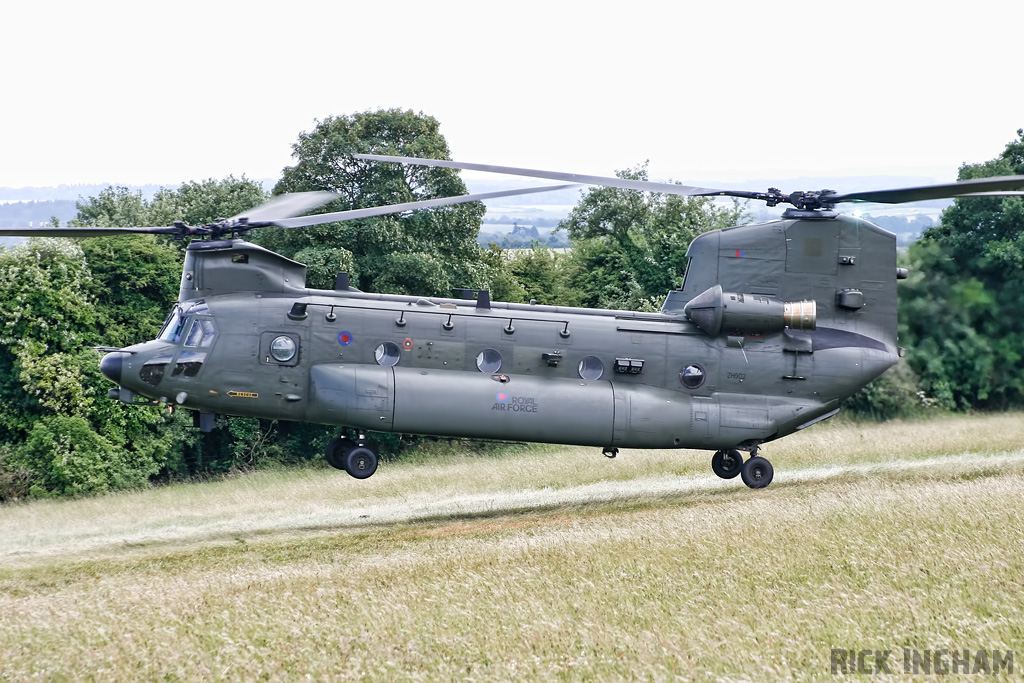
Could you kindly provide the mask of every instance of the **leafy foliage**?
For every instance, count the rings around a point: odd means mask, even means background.
[[[1020,197],[960,198],[943,213],[940,225],[925,232],[923,239],[909,248],[911,278],[901,285],[901,337],[909,347],[908,363],[920,375],[923,390],[949,409],[1003,409],[1024,404],[1024,317],[1015,314],[1024,298],[1024,200]],[[1009,143],[1000,156],[988,162],[962,166],[958,177],[964,179],[1024,173],[1024,131],[1018,131],[1018,139]]]
[[[184,430],[183,419],[105,399],[110,383],[99,373],[99,355],[87,347],[97,343],[122,346],[155,337],[170,304],[176,299],[181,257],[177,248],[148,234],[86,239],[79,244],[68,240],[36,239],[0,255],[0,399],[5,404],[0,416],[0,445],[4,445],[0,474],[7,497],[27,491],[34,495],[79,495],[144,485],[167,466],[188,461],[187,450],[195,448],[195,437]],[[176,190],[161,189],[152,203],[125,188],[108,187],[97,196],[78,202],[79,215],[72,226],[118,226],[165,225],[180,217],[194,225],[241,212],[265,199],[264,190],[253,181],[231,179],[187,184]]]
[[[8,442],[6,460],[8,472],[22,472],[31,483],[29,491],[36,495],[74,495],[142,485],[158,471],[173,443],[162,429],[162,417],[104,399],[109,384],[99,373],[99,355],[86,347],[96,339],[100,320],[92,293],[94,283],[81,248],[69,240],[39,239],[0,254],[0,318],[5,322],[0,342],[0,395],[6,403],[0,418],[0,441]]]
[[[470,203],[435,210],[310,227],[300,230],[264,230],[255,240],[286,256],[318,264],[310,273],[309,285],[321,288],[332,288],[336,271],[349,268],[358,286],[365,290],[409,294],[450,295],[452,287],[489,286],[493,274],[475,243],[485,209],[480,203]],[[320,210],[326,212],[400,203],[467,193],[465,186],[454,170],[359,161],[350,157],[354,153],[394,154],[448,159],[448,148],[434,117],[397,109],[326,118],[311,131],[302,133],[292,150],[297,164],[286,169],[274,193],[329,189],[340,194],[341,198]]]
[[[560,227],[566,229],[574,245],[568,271],[569,288],[573,294],[569,303],[596,307],[656,310],[667,291],[677,286],[685,270],[685,252],[691,240],[704,231],[738,224],[747,217],[743,207],[736,203],[729,207],[722,207],[709,198],[648,193],[605,187],[589,189]],[[648,180],[646,163],[633,169],[617,172],[617,176],[625,179]]]

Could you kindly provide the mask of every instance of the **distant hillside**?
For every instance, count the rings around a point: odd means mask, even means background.
[[[52,217],[56,217],[63,225],[77,215],[76,200],[43,200],[41,201],[23,201],[0,204],[0,227],[31,227],[49,224]]]

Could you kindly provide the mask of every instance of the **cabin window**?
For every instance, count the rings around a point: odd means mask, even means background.
[[[486,348],[479,353],[476,358],[476,363],[478,370],[486,374],[496,373],[501,367],[502,363],[502,358],[500,354],[497,350],[490,348]]]
[[[686,388],[693,389],[699,388],[705,382],[706,374],[703,368],[697,364],[691,364],[684,367],[680,374],[680,381]]]
[[[602,377],[604,370],[603,362],[595,356],[586,356],[579,362],[578,369],[578,373],[581,378],[586,380],[593,381],[600,379]]]
[[[260,363],[268,365],[293,367],[298,365],[300,360],[301,345],[299,335],[276,331],[269,331],[261,333],[260,346]],[[206,340],[205,333],[202,342],[205,346]]]
[[[388,341],[378,345],[375,350],[375,359],[378,364],[384,366],[394,366],[400,361],[400,349],[395,343]]]
[[[297,346],[294,340],[290,337],[282,335],[275,338],[270,345],[270,352],[272,357],[279,362],[283,363],[291,360],[295,355],[297,351]]]

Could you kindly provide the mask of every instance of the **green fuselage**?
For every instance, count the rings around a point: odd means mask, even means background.
[[[366,430],[617,447],[748,448],[790,433],[836,412],[840,402],[895,363],[895,244],[891,234],[859,219],[840,217],[827,220],[785,220],[704,234],[690,246],[691,264],[683,286],[669,295],[661,314],[371,294],[348,289],[329,291],[305,289],[303,266],[238,239],[194,244],[188,250],[179,305],[159,339],[124,349],[117,370],[122,391],[208,413],[332,424]],[[799,329],[775,315],[785,301],[816,300],[817,322]],[[704,319],[683,308],[700,294],[717,292]]]

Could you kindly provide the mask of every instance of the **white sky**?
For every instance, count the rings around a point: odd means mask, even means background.
[[[4,6],[0,27],[0,187],[83,183],[168,184],[228,175],[279,178],[298,135],[324,117],[395,106],[435,115],[456,159],[605,175],[649,159],[651,176],[691,182],[871,174],[920,175],[953,181],[960,163],[990,160],[1024,125],[1024,90],[1020,83],[1019,7],[1011,2],[934,3],[866,0],[851,2],[532,1],[456,2],[437,0],[230,2],[181,0],[148,2],[13,0]]]

